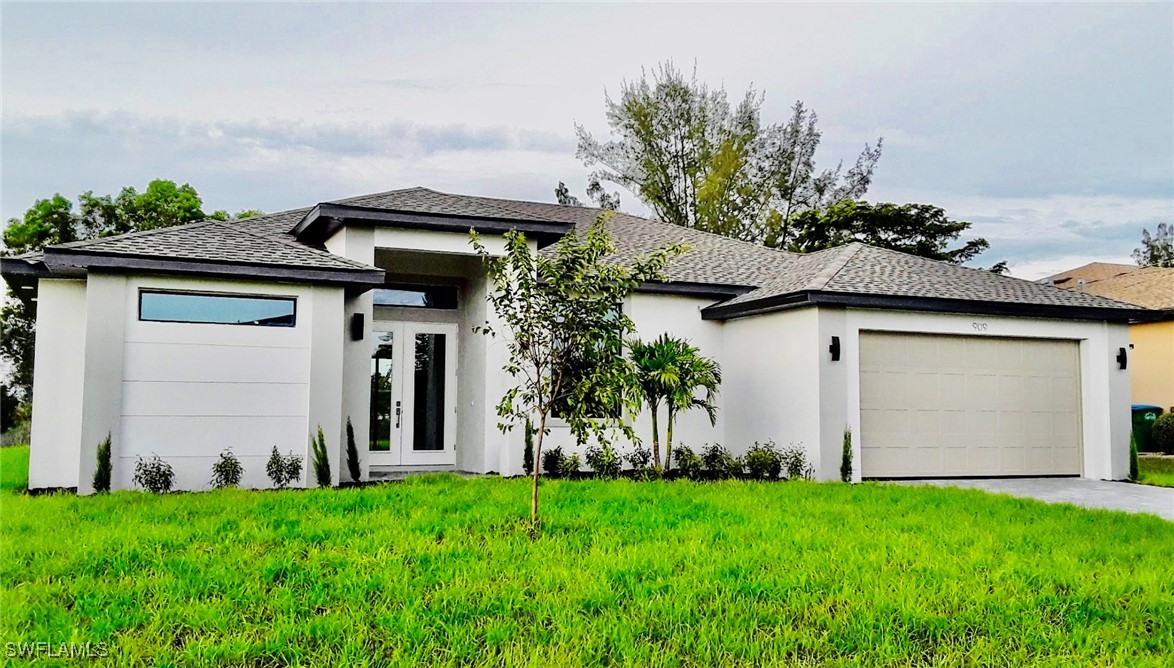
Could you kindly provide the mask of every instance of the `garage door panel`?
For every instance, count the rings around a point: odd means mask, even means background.
[[[860,374],[862,471],[865,477],[911,477],[920,476],[1080,474],[1079,345],[1074,341],[862,332],[860,342]]]

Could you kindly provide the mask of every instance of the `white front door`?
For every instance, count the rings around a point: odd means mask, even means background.
[[[371,363],[371,406],[369,448],[370,464],[378,466],[436,466],[455,465],[457,325],[442,323],[403,322],[376,324]]]

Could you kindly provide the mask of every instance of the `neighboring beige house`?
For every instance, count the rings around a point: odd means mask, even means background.
[[[1130,337],[1133,350],[1133,362],[1131,371],[1133,403],[1161,406],[1169,412],[1174,412],[1174,268],[1145,267],[1097,262],[1057,274],[1044,280],[1055,286],[1134,304],[1161,311],[1150,321],[1132,323],[1130,329]]]

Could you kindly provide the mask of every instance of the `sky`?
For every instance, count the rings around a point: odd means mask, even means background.
[[[823,136],[817,164],[851,163],[866,143],[884,136],[884,150],[867,200],[936,204],[992,243],[979,266],[1007,259],[1014,275],[1034,279],[1094,260],[1127,262],[1144,229],[1174,218],[1174,4],[894,4],[412,5],[212,4],[24,5],[5,2],[0,8],[3,65],[2,186],[0,211],[6,221],[56,191],[72,198],[89,189],[104,195],[160,177],[194,185],[208,209],[279,211],[348,196],[418,185],[455,193],[550,201],[560,179],[581,196],[590,170],[575,158],[575,123],[605,137],[604,96],[668,59],[738,99],[750,85],[765,93],[764,122],[783,122],[796,99],[818,112]],[[647,213],[635,196],[621,191],[623,210]]]

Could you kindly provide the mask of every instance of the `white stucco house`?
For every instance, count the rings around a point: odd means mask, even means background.
[[[99,441],[112,436],[115,488],[129,488],[136,457],[157,454],[175,467],[177,488],[204,489],[217,454],[230,447],[245,465],[245,485],[267,487],[264,465],[272,446],[308,456],[310,432],[324,428],[336,479],[345,473],[345,427],[349,419],[359,441],[363,472],[426,470],[522,473],[521,433],[500,433],[494,407],[506,387],[504,344],[471,331],[474,325],[496,317],[487,307],[485,273],[467,238],[474,227],[490,248],[502,248],[502,232],[517,228],[541,248],[599,215],[595,209],[455,195],[415,188],[340,200],[240,221],[215,221],[60,245],[0,262],[0,271],[20,296],[38,303],[30,487],[90,490]],[[696,448],[715,441],[740,454],[757,440],[804,446],[820,479],[838,478],[843,430],[853,430],[857,478],[1058,475],[1117,480],[1127,476],[1130,426],[1129,321],[1138,308],[1121,302],[856,244],[801,256],[621,214],[610,225],[621,256],[682,240],[692,248],[671,265],[664,283],[646,285],[622,306],[645,338],[667,332],[687,338],[724,367],[716,427],[700,412],[680,418],[677,442]],[[556,421],[548,443],[580,448]],[[648,435],[646,415],[636,429]]]

